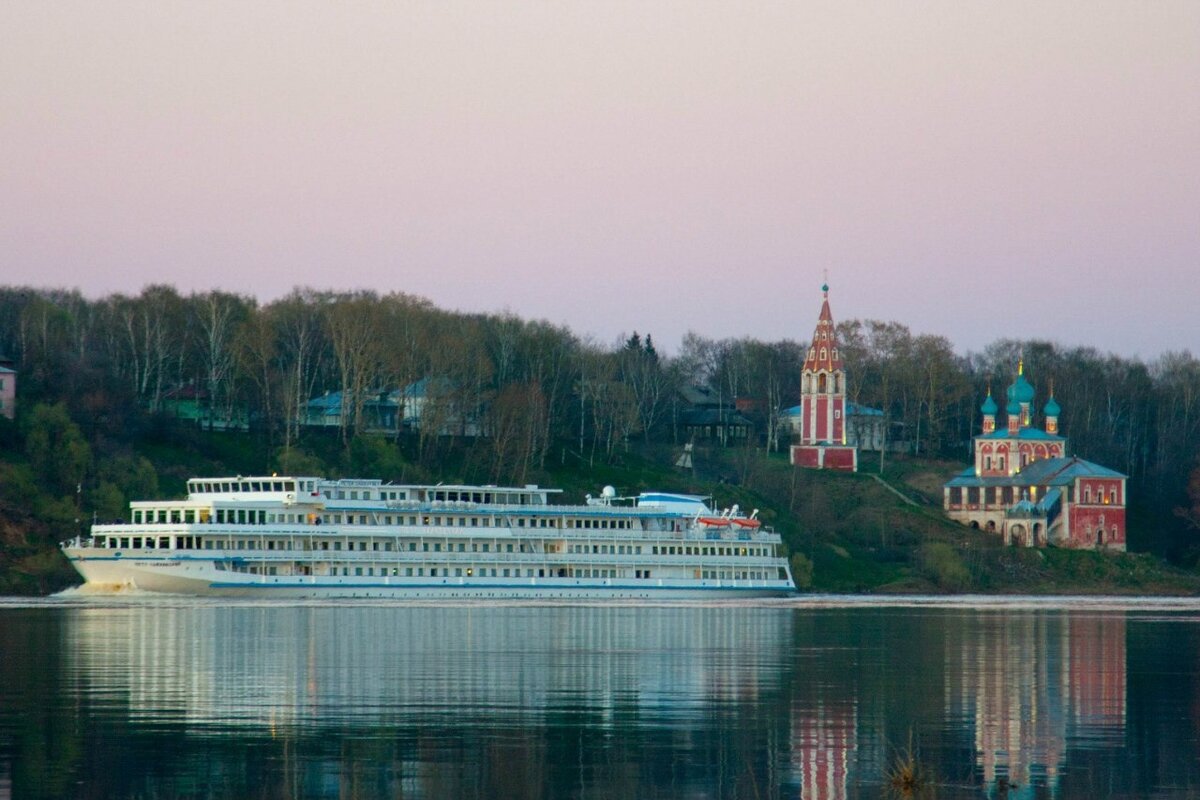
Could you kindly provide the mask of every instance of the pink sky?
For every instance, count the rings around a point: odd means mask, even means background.
[[[295,285],[407,291],[446,307],[550,319],[605,342],[636,328],[672,350],[689,328],[710,337],[808,338],[815,323],[823,270],[829,269],[834,316],[895,319],[918,331],[947,335],[961,351],[1007,336],[1045,338],[1145,357],[1200,345],[1200,2],[964,3],[591,3],[9,2],[0,11],[0,283],[78,287],[92,297],[166,281],[188,291],[218,287],[272,300]]]

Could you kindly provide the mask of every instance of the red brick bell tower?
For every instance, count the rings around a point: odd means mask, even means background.
[[[822,286],[823,302],[815,331],[802,369],[799,442],[791,447],[791,460],[796,466],[857,471],[857,447],[846,445],[846,399],[845,371],[839,350],[829,302],[829,288],[827,284]]]

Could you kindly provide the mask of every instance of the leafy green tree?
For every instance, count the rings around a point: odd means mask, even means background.
[[[814,566],[811,560],[802,553],[793,553],[789,561],[793,579],[797,589],[806,589],[811,587],[813,578],[813,570]]]
[[[925,573],[941,588],[952,591],[960,590],[970,585],[970,574],[959,555],[951,545],[944,542],[930,542],[920,546],[918,553],[918,560]]]
[[[91,450],[80,429],[71,419],[64,404],[60,402],[53,405],[38,403],[23,419],[25,434],[25,450],[37,479],[52,492],[59,495],[75,491],[82,482],[91,466],[92,458]]]

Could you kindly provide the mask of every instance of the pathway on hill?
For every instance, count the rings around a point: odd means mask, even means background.
[[[918,507],[918,503],[894,487],[880,476],[875,474],[869,476],[876,481],[889,491],[894,494],[910,506]]]

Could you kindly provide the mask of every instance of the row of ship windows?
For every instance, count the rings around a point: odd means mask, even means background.
[[[192,483],[190,490],[198,494],[217,493],[262,492],[296,493],[296,481],[287,480],[232,480],[228,481],[197,481]],[[429,493],[429,499],[440,502],[507,503],[528,503],[537,501],[539,495],[528,493],[440,490]],[[403,490],[382,489],[378,490],[364,489],[326,489],[322,493],[327,499],[402,501],[408,499],[408,492]],[[307,491],[313,489],[312,482],[302,482],[301,488]]]
[[[628,571],[618,569],[573,567],[526,569],[508,568],[437,567],[426,568],[422,567],[356,567],[334,565],[324,576],[366,577],[474,577],[513,578],[553,577],[564,578],[629,578]],[[765,580],[769,578],[769,572],[761,570],[694,570],[694,579],[726,579]],[[227,565],[218,561],[217,570],[272,576],[279,575],[279,567],[272,565],[253,565],[239,564]],[[652,570],[634,570],[634,579],[650,579],[653,574]],[[311,568],[298,564],[295,575],[312,576]]]
[[[526,504],[537,503],[541,496],[535,494],[482,491],[437,490],[427,492],[427,499],[433,502],[468,502],[476,504]],[[321,493],[328,499],[372,501],[370,500],[397,501],[409,500],[408,492],[403,490],[365,490],[326,489]]]
[[[177,548],[183,549],[226,550],[285,550],[292,549],[328,551],[390,552],[403,551],[414,552],[492,552],[492,542],[472,543],[468,551],[464,542],[435,542],[410,540],[397,543],[359,540],[343,541],[303,541],[289,545],[288,540],[220,539],[186,536],[177,538]],[[718,556],[770,556],[769,549],[764,547],[704,546],[665,546],[654,545],[650,547],[652,555]],[[544,550],[548,555],[562,552],[574,554],[625,555],[643,555],[643,545],[607,544],[568,544],[564,549],[554,543],[547,543]],[[171,549],[173,537],[133,537],[100,537],[96,542],[97,547],[108,549]],[[495,543],[495,553],[537,552],[523,543]]]
[[[587,530],[633,530],[633,520],[626,519],[550,518],[533,518],[519,517],[512,519],[488,516],[463,516],[324,513],[320,514],[276,513],[258,509],[216,509],[211,515],[207,509],[134,509],[132,524],[205,524],[209,523],[257,525],[274,524],[318,524],[385,525],[472,527],[560,528]]]
[[[199,493],[270,492],[296,492],[296,481],[270,480],[221,481],[219,482],[199,481],[192,483],[191,491]]]

